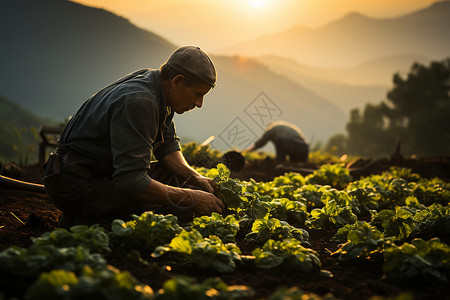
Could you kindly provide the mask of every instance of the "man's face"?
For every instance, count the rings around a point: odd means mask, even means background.
[[[203,104],[203,99],[205,95],[209,92],[211,88],[209,85],[202,83],[198,83],[194,85],[188,86],[183,78],[178,84],[172,95],[173,97],[171,105],[172,108],[176,113],[181,114],[185,112],[193,109],[197,107],[201,108]]]

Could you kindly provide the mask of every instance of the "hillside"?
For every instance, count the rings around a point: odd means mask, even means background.
[[[450,0],[435,3],[429,7],[411,14],[395,18],[385,19],[375,19],[356,13],[352,13],[340,19],[318,28],[309,28],[299,25],[279,33],[261,37],[245,43],[234,45],[221,49],[220,53],[257,56],[273,54],[294,59],[304,64],[322,67],[342,67],[354,66],[376,58],[397,55],[410,55],[423,56],[429,59],[442,59],[450,53],[450,39],[448,39],[448,28],[450,28]]]
[[[27,153],[30,146],[37,148],[37,141],[31,129],[29,128],[35,128],[37,130],[42,123],[52,123],[52,121],[47,119],[42,118],[27,110],[15,103],[1,96],[0,97],[0,161],[14,161],[19,163],[19,152]],[[13,145],[17,145],[18,149],[14,150]],[[33,158],[36,160],[37,156]]]
[[[2,45],[0,60],[0,93],[42,116],[62,119],[75,111],[88,96],[118,77],[143,67],[158,67],[177,46],[150,32],[138,28],[125,19],[103,10],[88,7],[64,0],[45,0],[39,1],[17,0],[6,0],[0,2],[0,38]]]
[[[404,74],[408,72],[413,62],[428,63],[425,58],[411,55],[404,55],[385,57],[368,61],[355,67],[341,68],[322,68],[303,65],[294,60],[272,55],[257,57],[257,60],[267,66],[272,71],[290,78],[298,84],[306,87],[315,93],[327,99],[339,107],[342,111],[347,112],[355,108],[363,108],[366,103],[378,103],[386,97],[386,93],[392,86],[392,82],[393,74],[397,72]]]

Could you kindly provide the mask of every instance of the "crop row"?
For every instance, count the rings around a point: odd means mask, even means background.
[[[404,281],[419,279],[447,282],[450,277],[450,248],[447,243],[450,235],[450,193],[448,184],[438,179],[424,179],[407,169],[396,168],[384,173],[353,181],[347,170],[340,165],[325,165],[312,174],[305,177],[296,173],[288,173],[269,182],[241,181],[230,177],[230,171],[220,163],[216,168],[198,170],[214,180],[218,197],[224,202],[227,209],[224,215],[213,214],[196,218],[182,227],[174,215],[160,215],[150,212],[132,216],[131,221],[115,220],[109,230],[96,226],[74,226],[70,230],[58,229],[33,239],[33,245],[27,248],[11,246],[0,253],[0,273],[0,289],[5,292],[0,298],[23,297],[27,299],[89,299],[173,299],[187,297],[198,299],[244,299],[252,296],[252,288],[243,286],[230,286],[218,279],[212,278],[198,284],[191,278],[176,276],[165,282],[162,289],[155,292],[148,286],[139,282],[126,271],[120,271],[108,265],[105,257],[112,249],[121,248],[144,263],[152,263],[161,266],[178,265],[212,269],[221,272],[233,272],[238,266],[268,269],[276,267],[329,277],[331,273],[322,269],[319,254],[310,247],[308,230],[330,230],[336,233],[333,239],[343,243],[334,254],[342,261],[355,260],[369,260],[382,255],[385,280]],[[295,289],[279,289],[267,299],[281,299],[286,296],[303,295],[302,291]],[[242,253],[239,244],[254,245],[253,250]]]

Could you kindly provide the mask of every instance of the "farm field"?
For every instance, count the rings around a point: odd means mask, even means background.
[[[271,158],[246,161],[245,169],[237,173],[230,172],[223,164],[199,168],[200,172],[216,180],[218,187],[215,193],[226,203],[227,211],[223,216],[216,214],[197,218],[190,222],[182,222],[170,215],[156,215],[150,212],[130,219],[92,227],[78,226],[68,231],[55,228],[60,212],[49,200],[47,194],[0,188],[0,299],[450,299],[450,259],[450,163],[448,158],[359,160],[346,167],[344,163],[291,165],[278,166]],[[3,167],[4,176],[39,183],[44,172],[38,165],[19,168]],[[185,155],[192,161],[194,156]]]

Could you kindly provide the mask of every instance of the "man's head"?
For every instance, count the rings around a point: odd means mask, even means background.
[[[192,46],[183,46],[174,51],[165,64],[161,66],[160,71],[164,92],[167,104],[176,112],[180,114],[196,107],[201,107],[203,103],[203,98],[215,84],[216,80],[216,73],[214,65],[208,55],[198,47]]]

